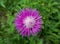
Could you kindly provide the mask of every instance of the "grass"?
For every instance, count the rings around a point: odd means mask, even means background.
[[[60,44],[60,0],[0,0],[0,44]],[[14,21],[15,17],[20,10],[24,8],[32,8],[33,9],[34,8],[38,10],[39,12],[40,10],[40,13],[43,17],[43,27],[41,31],[42,32],[39,32],[37,36],[33,37],[34,36],[29,37],[31,38],[23,37],[21,35],[20,36],[16,30],[15,26],[14,25]]]

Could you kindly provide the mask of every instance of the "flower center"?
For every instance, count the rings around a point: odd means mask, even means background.
[[[34,26],[35,22],[34,18],[31,16],[27,17],[24,19],[24,25],[28,28],[32,28]]]

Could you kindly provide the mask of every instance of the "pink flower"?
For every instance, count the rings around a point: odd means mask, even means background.
[[[33,9],[28,8],[21,10],[17,15],[15,21],[14,21],[16,28],[20,35],[21,34],[23,36],[28,36],[29,37],[31,35],[35,35],[41,30],[42,26],[42,17],[36,9]]]

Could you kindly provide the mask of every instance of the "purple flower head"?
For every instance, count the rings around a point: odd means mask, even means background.
[[[15,22],[15,27],[16,25],[17,30],[19,33],[20,34],[23,36],[26,36],[35,35],[41,30],[42,26],[42,16],[40,16],[38,11],[35,9],[26,8],[22,10],[18,13],[14,22]]]

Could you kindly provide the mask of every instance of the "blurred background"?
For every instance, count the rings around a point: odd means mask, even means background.
[[[0,44],[60,44],[60,0],[0,0]],[[24,8],[32,8],[33,9],[34,8],[38,10],[43,17],[43,27],[41,31],[39,32],[37,36],[31,36],[30,38],[24,37],[21,36],[21,34],[20,36],[16,30],[15,26],[14,25],[14,20],[18,12],[22,9]]]

